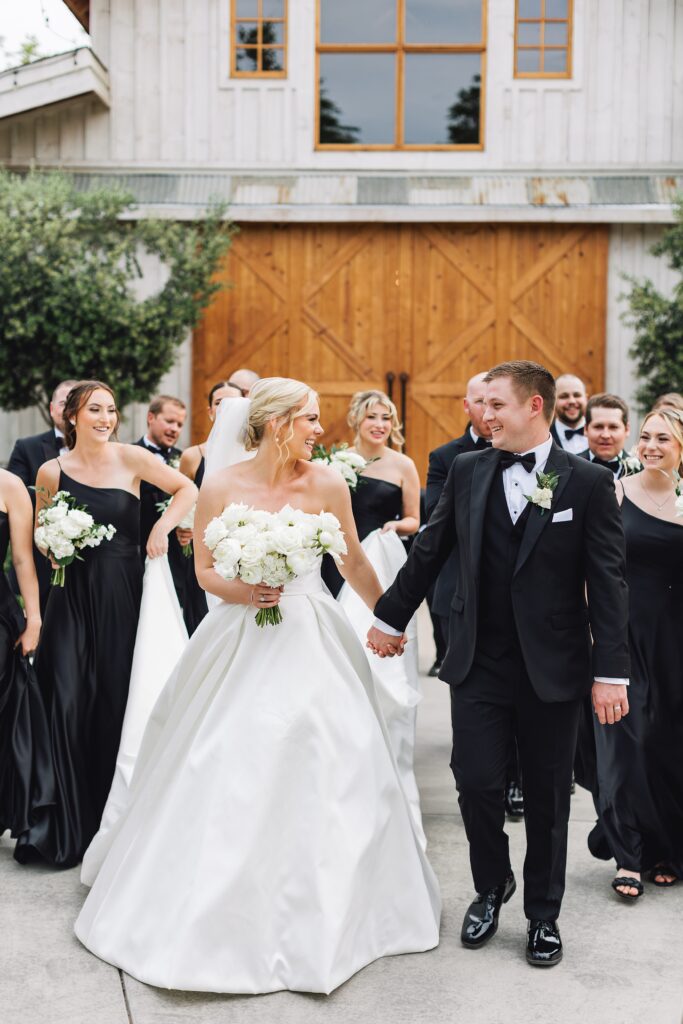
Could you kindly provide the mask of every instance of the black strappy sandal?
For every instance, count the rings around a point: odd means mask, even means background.
[[[661,887],[670,887],[676,884],[678,877],[668,864],[662,863],[653,868],[649,876],[650,881],[656,886]],[[673,876],[671,880],[656,881],[657,876],[663,876],[668,875]]]
[[[611,886],[617,895],[623,899],[631,901],[636,900],[644,894],[644,887],[641,880],[635,878],[630,876],[624,876],[618,875],[611,881]],[[634,888],[637,890],[636,896],[630,893],[620,891],[619,886],[623,887]]]

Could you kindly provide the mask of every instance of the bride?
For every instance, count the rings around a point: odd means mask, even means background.
[[[144,982],[164,988],[233,993],[264,993],[283,989],[329,993],[370,962],[385,955],[424,951],[438,944],[440,901],[436,879],[423,851],[397,774],[364,651],[339,607],[323,588],[319,567],[278,589],[221,579],[202,540],[207,523],[234,502],[273,512],[289,505],[313,516],[326,509],[339,518],[348,545],[342,575],[371,608],[382,589],[358,542],[346,483],[331,469],[309,461],[321,431],[317,395],[301,382],[271,377],[254,386],[245,427],[246,449],[256,449],[255,458],[213,473],[201,489],[195,520],[195,555],[198,580],[218,601],[191,639],[157,703],[144,736],[126,806],[113,826],[97,835],[85,857],[82,880],[92,888],[74,928],[79,939],[93,953]],[[258,628],[256,610],[281,605],[282,623]]]

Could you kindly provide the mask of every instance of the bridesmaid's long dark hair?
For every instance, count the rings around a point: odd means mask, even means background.
[[[102,389],[108,392],[111,396],[115,406],[117,405],[114,391],[108,384],[95,380],[85,380],[77,383],[69,392],[66,399],[63,412],[66,444],[70,451],[74,448],[76,441],[76,433],[75,420],[78,413],[83,406],[89,399],[95,390]],[[120,415],[117,406],[116,411],[116,422],[113,435],[116,439],[120,422]]]

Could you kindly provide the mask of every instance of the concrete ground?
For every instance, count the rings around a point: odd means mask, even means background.
[[[591,859],[584,841],[593,818],[590,798],[580,790],[574,798],[570,831],[567,891],[560,924],[566,953],[563,963],[549,972],[528,967],[524,958],[525,924],[520,891],[502,911],[499,933],[487,947],[468,952],[458,943],[461,921],[472,894],[466,843],[449,768],[449,715],[447,686],[437,680],[424,678],[424,698],[419,710],[417,765],[430,856],[441,883],[444,903],[440,947],[428,953],[383,959],[367,967],[329,997],[281,993],[256,998],[174,993],[148,988],[91,956],[73,936],[72,926],[86,891],[80,884],[77,870],[58,872],[39,867],[22,868],[12,860],[12,846],[7,838],[0,840],[0,1021],[27,1024],[272,1024],[349,1024],[357,1022],[408,1024],[681,1024],[683,1005],[683,883],[667,891],[647,884],[646,895],[633,906],[618,900],[609,889],[611,866]],[[509,825],[514,870],[520,878],[524,851],[524,825]],[[421,623],[423,669],[432,661],[426,618]]]

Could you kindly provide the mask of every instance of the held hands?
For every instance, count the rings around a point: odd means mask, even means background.
[[[366,646],[375,654],[381,658],[387,657],[400,656],[403,654],[405,646],[408,641],[406,635],[398,636],[390,635],[373,626],[368,632]]]
[[[383,526],[380,532],[383,534],[389,532],[397,532],[398,522],[396,521],[387,521]]]
[[[187,547],[193,540],[193,529],[182,529],[178,527],[175,532],[178,541],[181,547]]]
[[[592,690],[592,702],[594,711],[601,725],[619,723],[623,717],[629,713],[629,707],[626,686],[608,683],[594,682]]]

